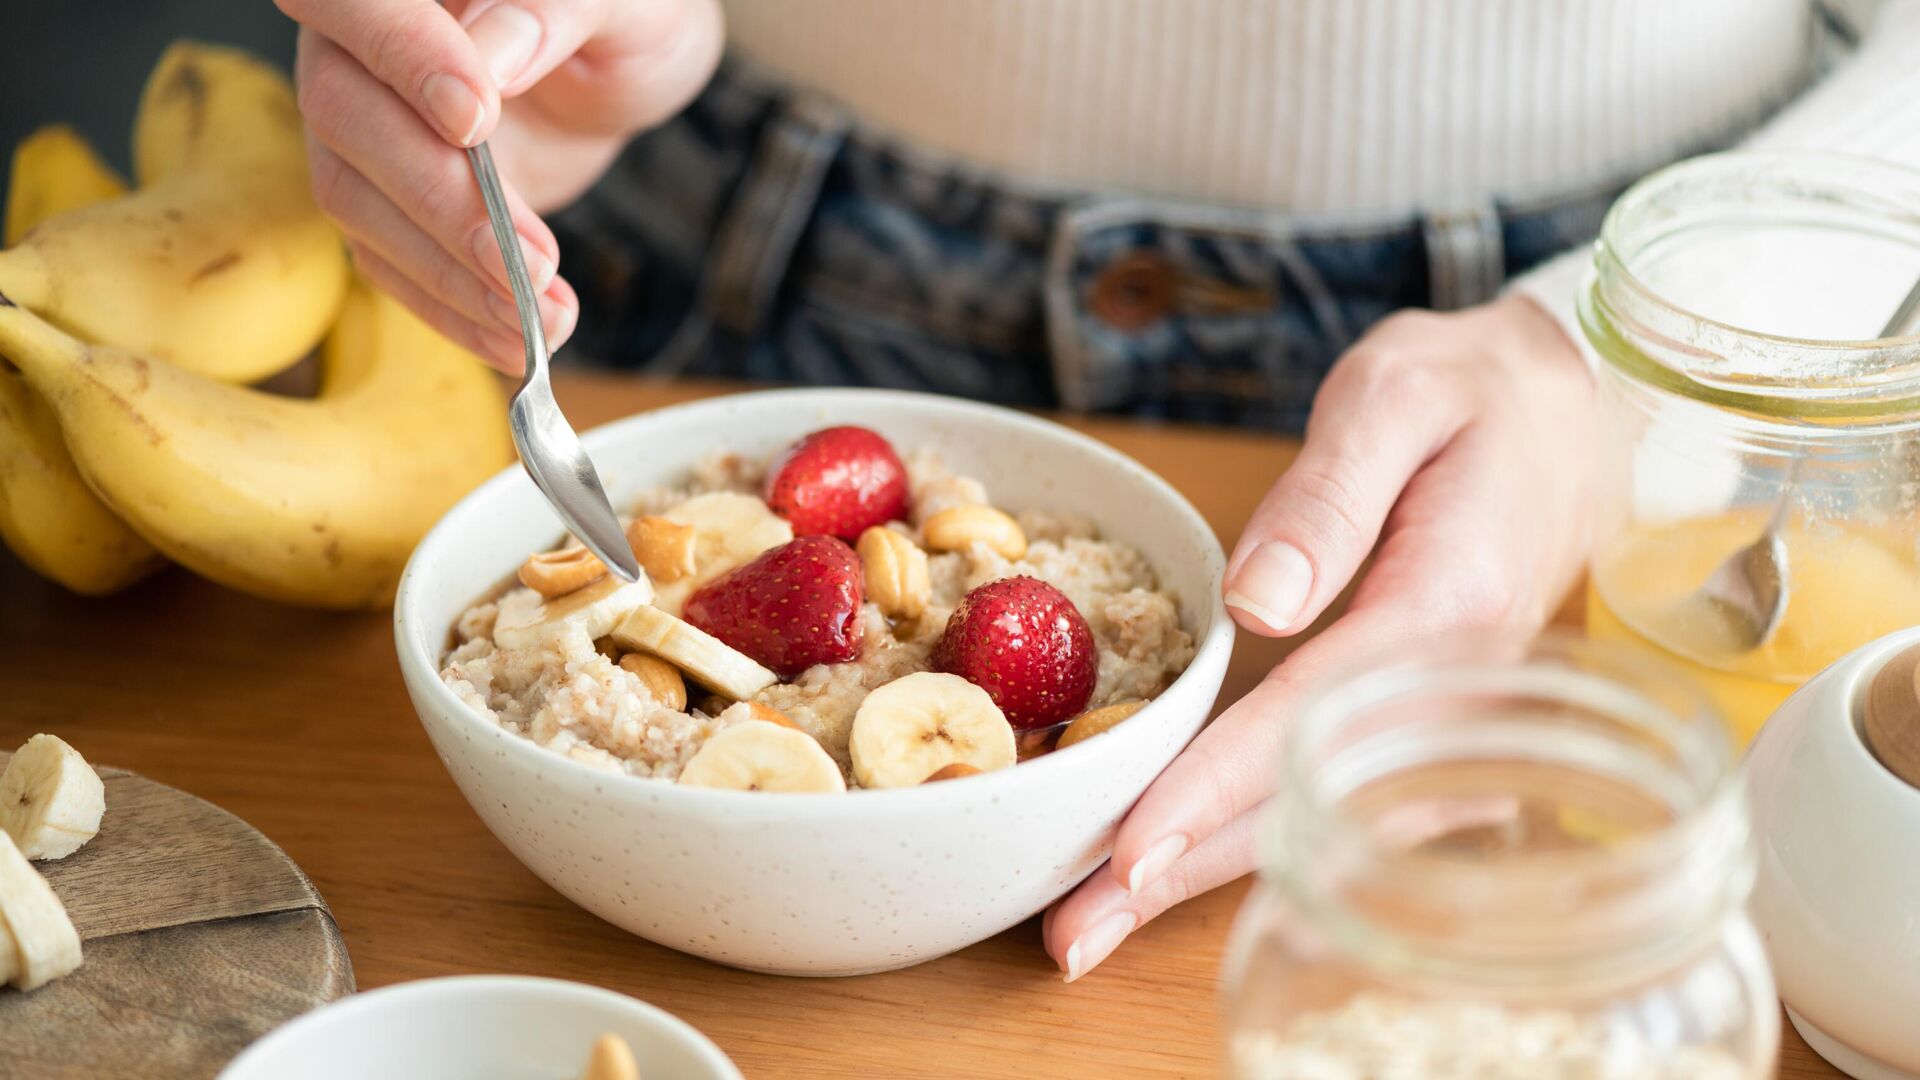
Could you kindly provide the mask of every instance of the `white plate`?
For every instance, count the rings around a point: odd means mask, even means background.
[[[230,1063],[217,1080],[566,1080],[580,1075],[593,1042],[605,1032],[623,1036],[633,1051],[643,1077],[682,1080],[741,1080],[741,1074],[721,1050],[693,1027],[662,1010],[609,990],[561,980],[507,976],[459,976],[415,981],[354,995],[305,1015],[264,1037]]]

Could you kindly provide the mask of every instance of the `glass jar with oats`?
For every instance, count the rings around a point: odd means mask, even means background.
[[[1489,641],[1428,646],[1325,688],[1293,720],[1266,834],[1263,872],[1236,925],[1225,973],[1228,1074],[1240,1080],[1756,1080],[1773,1075],[1780,1016],[1762,947],[1743,910],[1756,867],[1744,789],[1722,721],[1700,690],[1669,667],[1618,647],[1553,637],[1528,645]]]
[[[1588,594],[1588,632],[1663,655],[1686,666],[1720,705],[1742,747],[1797,685],[1858,645],[1920,621],[1920,341],[1912,325],[1885,339],[1881,332],[1920,276],[1920,173],[1878,162],[1812,155],[1728,154],[1697,159],[1652,175],[1623,195],[1607,216],[1580,311],[1587,337],[1601,358],[1599,382],[1608,435],[1599,455],[1599,529]],[[1754,645],[1754,623],[1700,589],[1728,557],[1761,537],[1779,506],[1786,601],[1770,632]]]

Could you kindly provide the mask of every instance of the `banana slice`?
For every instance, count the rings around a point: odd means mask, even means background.
[[[0,778],[0,830],[9,834],[21,853],[29,859],[58,859],[72,854],[97,834],[104,809],[104,789],[102,781],[79,753],[55,735],[37,734],[16,752]]]
[[[704,686],[735,700],[743,700],[775,683],[778,677],[764,666],[689,623],[647,604],[634,608],[612,632],[613,642],[622,648],[649,653],[670,662]]]
[[[984,690],[956,675],[921,671],[888,683],[869,693],[855,714],[849,747],[854,777],[863,788],[914,787],[948,766],[959,763],[987,772],[1015,764],[1016,744],[1012,726]]]
[[[652,586],[643,573],[639,581],[630,584],[610,575],[580,589],[549,599],[530,589],[520,589],[507,593],[500,601],[493,635],[496,645],[510,650],[531,647],[576,627],[594,639],[608,635],[629,613],[644,606],[652,596]]]
[[[694,572],[658,587],[653,605],[672,615],[679,615],[686,599],[703,584],[794,538],[791,524],[773,513],[764,501],[754,496],[730,492],[717,492],[693,496],[660,516],[695,528]]]
[[[11,983],[22,990],[31,990],[78,968],[82,961],[81,942],[59,898],[6,834],[0,834],[0,921],[4,921],[13,939],[16,963]]]
[[[836,763],[812,737],[799,730],[760,720],[748,720],[722,730],[708,739],[683,768],[678,781],[685,785],[735,790],[791,792],[844,792],[845,782]]]
[[[17,946],[3,915],[0,915],[0,986],[4,986],[18,973],[19,955]]]

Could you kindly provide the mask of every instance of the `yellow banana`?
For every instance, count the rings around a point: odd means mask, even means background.
[[[513,458],[499,383],[489,371],[388,297],[357,284],[321,350],[322,390],[317,399],[291,399],[231,385],[115,348],[86,345],[23,308],[0,305],[0,354],[12,362],[53,408],[81,473],[114,511],[165,555],[216,581],[269,598],[324,607],[374,606],[389,602],[405,560],[422,534],[454,501]]]
[[[30,568],[76,592],[95,596],[116,591],[148,575],[163,563],[157,552],[108,510],[86,486],[64,445],[56,418],[46,404],[12,371],[0,367],[0,537]],[[80,135],[64,125],[40,129],[15,148],[5,216],[6,242],[12,243],[42,220],[72,208],[117,197],[125,191],[125,182],[104,164]]]
[[[113,171],[79,133],[65,124],[41,127],[14,148],[5,217],[4,235],[0,239],[7,246],[17,245],[26,233],[41,222],[69,210],[117,198],[127,191],[126,181]]]
[[[0,375],[0,539],[33,570],[77,593],[96,596],[115,592],[144,578],[163,563],[158,553],[105,507],[85,485],[63,445],[58,423],[51,410],[15,375]]]
[[[287,367],[307,353],[330,325],[344,294],[349,273],[340,237],[311,199],[300,120],[292,89],[277,71],[237,50],[181,41],[168,49],[147,84],[136,123],[135,160],[140,189],[122,198],[70,211],[44,222],[16,246],[0,252],[0,294],[78,336],[230,381],[251,381]]]

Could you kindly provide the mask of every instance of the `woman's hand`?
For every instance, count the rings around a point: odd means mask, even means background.
[[[1559,324],[1524,297],[1510,296],[1455,315],[1408,311],[1383,321],[1341,358],[1319,391],[1301,454],[1260,503],[1228,563],[1224,598],[1240,626],[1264,636],[1294,635],[1315,622],[1374,554],[1344,614],[1276,667],[1258,688],[1223,712],[1146,792],[1121,826],[1111,862],[1048,912],[1044,925],[1046,948],[1072,981],[1098,964],[1134,930],[1167,908],[1255,869],[1257,814],[1273,789],[1277,755],[1300,694],[1322,677],[1409,640],[1462,629],[1534,630],[1549,620],[1582,567],[1587,551],[1595,411],[1592,377]]]
[[[302,24],[296,71],[316,200],[345,230],[359,270],[445,333],[510,373],[524,362],[518,322],[501,258],[463,148],[488,140],[498,163],[551,346],[557,347],[573,331],[578,299],[557,272],[559,254],[554,237],[537,215],[566,204],[598,178],[631,135],[672,115],[696,95],[716,67],[723,35],[718,0],[448,0],[277,0],[279,8]]]

